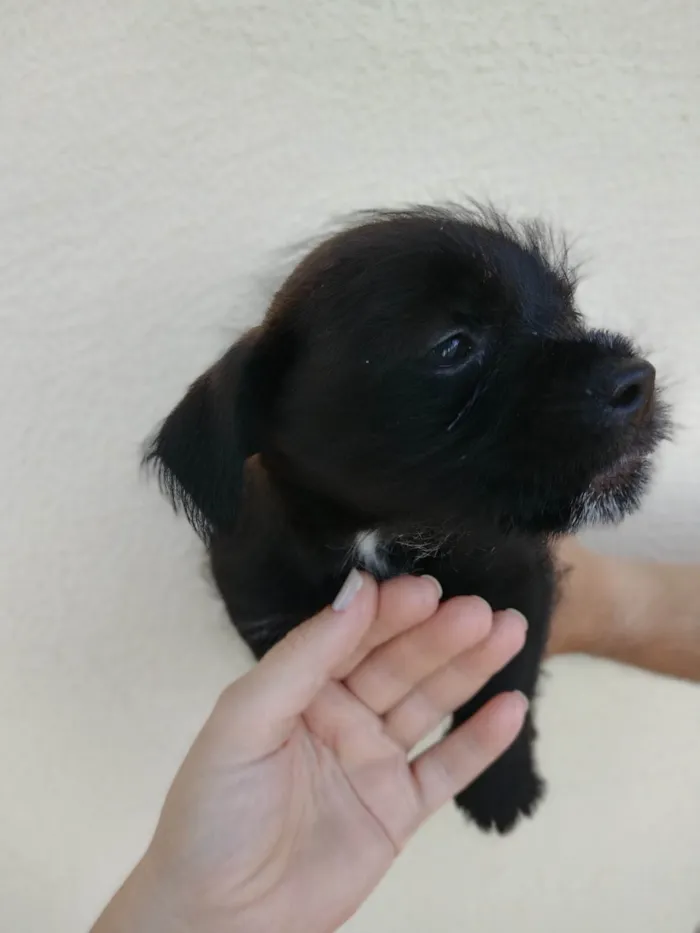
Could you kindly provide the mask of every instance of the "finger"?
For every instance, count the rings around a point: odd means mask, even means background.
[[[371,651],[432,616],[438,607],[442,589],[435,578],[428,576],[418,577],[401,575],[382,584],[379,589],[377,617],[350,658],[345,661],[334,673],[338,679],[343,679],[369,655]]]
[[[423,805],[423,820],[471,783],[497,759],[512,743],[522,728],[529,703],[525,696],[519,693],[507,693],[497,696],[460,727],[415,760],[411,766],[418,793]]]
[[[266,655],[255,668],[224,690],[219,704],[224,714],[230,717],[230,728],[245,734],[240,738],[246,749],[253,746],[262,754],[261,748],[274,749],[288,736],[296,721],[331,677],[335,668],[353,652],[376,616],[377,604],[377,585],[371,577],[353,569],[334,604],[294,629]]]
[[[475,645],[486,637],[490,630],[492,619],[491,609],[485,601],[477,597],[458,597],[442,604],[432,617],[376,649],[344,680],[349,688],[363,703],[380,716],[398,703],[421,681],[467,649]]]
[[[385,732],[396,742],[409,750],[441,724],[444,718],[477,694],[479,690],[523,648],[527,632],[525,620],[519,613],[509,612],[495,614],[492,630],[486,639],[475,647],[463,653],[420,683],[401,701],[385,715]]]

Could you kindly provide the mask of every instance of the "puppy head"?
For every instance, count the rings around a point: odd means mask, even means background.
[[[357,514],[359,524],[402,524],[457,528],[475,519],[529,532],[563,532],[591,520],[617,520],[637,505],[649,474],[649,457],[668,426],[657,394],[654,369],[624,336],[588,330],[574,304],[575,281],[562,250],[558,256],[546,231],[535,223],[518,229],[492,212],[424,209],[373,215],[322,244],[302,261],[275,298],[264,322],[237,344],[197,383],[165,422],[149,453],[176,505],[181,503],[201,533],[233,526],[244,460],[256,452],[285,480]]]

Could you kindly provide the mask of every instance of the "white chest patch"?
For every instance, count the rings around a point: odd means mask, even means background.
[[[378,530],[371,530],[358,533],[353,546],[353,560],[361,568],[375,576],[386,576],[389,572],[389,566],[387,556],[382,547]]]

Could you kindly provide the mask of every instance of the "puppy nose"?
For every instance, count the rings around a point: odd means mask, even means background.
[[[616,362],[609,385],[609,393],[607,406],[612,419],[626,423],[639,420],[650,412],[653,402],[656,375],[654,367],[645,360],[630,359]]]

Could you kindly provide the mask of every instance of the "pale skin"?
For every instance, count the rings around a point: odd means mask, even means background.
[[[429,578],[399,578],[380,586],[364,575],[352,602],[340,612],[328,608],[292,633],[252,670],[225,690],[173,782],[152,841],[145,854],[96,924],[91,933],[253,933],[282,929],[287,933],[332,933],[360,907],[421,823],[478,775],[507,748],[522,726],[527,701],[520,694],[503,694],[493,700],[459,730],[413,760],[409,751],[519,651],[526,637],[526,623],[516,612],[493,613],[481,599],[461,597],[438,606],[439,586]],[[670,675],[700,680],[700,567],[611,560],[594,554],[572,539],[558,546],[558,560],[568,570],[553,623],[550,654],[581,652],[600,655]]]

